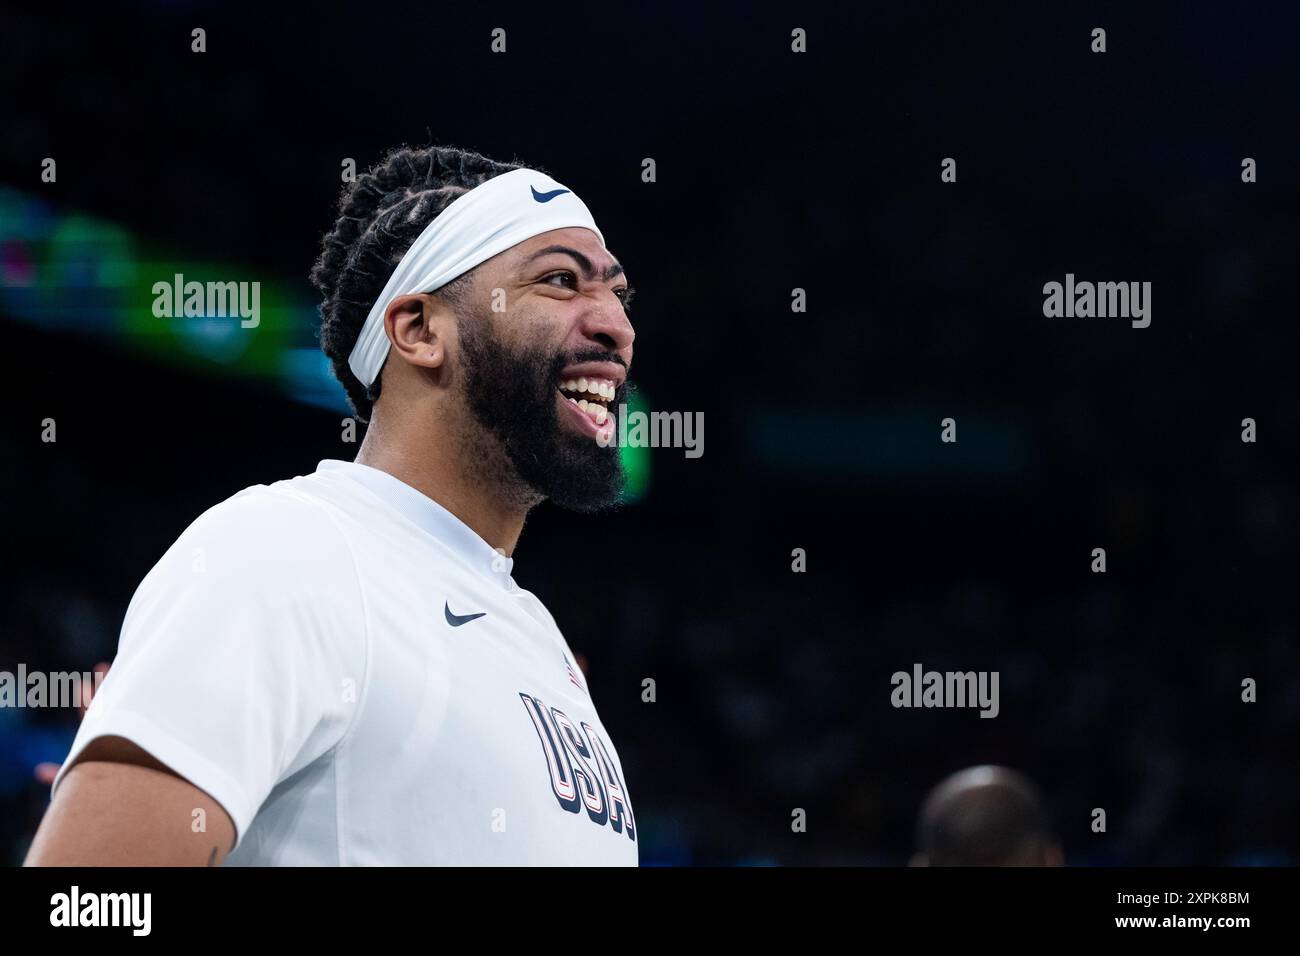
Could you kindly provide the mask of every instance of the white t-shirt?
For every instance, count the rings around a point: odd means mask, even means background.
[[[246,489],[197,518],[145,578],[128,607],[115,660],[75,739],[65,769],[90,741],[105,734],[128,738],[223,805],[237,828],[237,846],[226,862],[237,865],[637,865],[638,836],[621,764],[566,642],[545,606],[511,579],[512,563],[443,507],[387,473],[355,463],[324,461],[312,475]]]

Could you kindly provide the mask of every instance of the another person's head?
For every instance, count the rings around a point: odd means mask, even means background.
[[[1037,790],[1023,774],[996,766],[977,766],[955,773],[934,787],[923,804],[918,825],[918,851],[911,861],[914,866],[1062,866],[1064,853],[1052,833]]]
[[[615,409],[626,397],[634,334],[626,311],[632,294],[622,268],[594,231],[580,227],[557,228],[528,238],[492,256],[434,291],[395,297],[383,315],[391,345],[372,383],[361,382],[349,363],[368,316],[403,257],[427,226],[460,195],[521,166],[455,148],[398,149],[344,190],[335,227],[327,235],[311,277],[322,295],[320,341],[357,414],[379,436],[401,436],[408,453],[452,456],[505,501],[526,509],[546,497],[565,507],[591,512],[616,502],[623,483],[617,446],[597,438],[611,434]],[[530,197],[525,187],[523,201],[548,202],[548,195]]]

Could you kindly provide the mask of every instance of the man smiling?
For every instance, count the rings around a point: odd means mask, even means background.
[[[187,865],[234,864],[563,864],[636,865],[638,835],[621,763],[575,666],[570,648],[542,603],[513,582],[511,556],[530,508],[547,498],[566,508],[592,512],[616,503],[623,481],[610,411],[626,393],[634,334],[626,312],[632,291],[583,202],[546,174],[454,148],[398,149],[346,191],[311,277],[323,295],[321,342],[360,417],[371,423],[356,462],[323,461],[314,474],[244,490],[196,519],[145,578],[128,608],[114,665],[87,713],[28,859],[31,864]]]

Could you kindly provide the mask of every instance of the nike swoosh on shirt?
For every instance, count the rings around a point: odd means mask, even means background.
[[[450,610],[449,603],[445,603],[445,616],[448,624],[453,627],[458,627],[482,617],[486,615],[486,612],[482,612],[464,615],[456,615]]]
[[[549,201],[559,195],[571,192],[566,189],[558,189],[540,193],[534,187],[530,186],[533,198],[540,203],[544,203]]]

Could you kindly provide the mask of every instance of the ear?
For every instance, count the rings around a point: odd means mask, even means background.
[[[397,297],[390,304],[385,316],[385,328],[393,350],[408,364],[431,370],[438,370],[445,365],[448,355],[448,347],[455,325],[455,315],[446,303],[436,296],[423,293]]]

